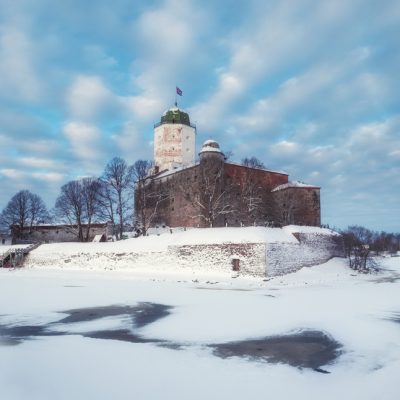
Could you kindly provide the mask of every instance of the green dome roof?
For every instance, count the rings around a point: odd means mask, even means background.
[[[190,121],[189,115],[185,112],[176,107],[174,107],[170,109],[166,111],[165,111],[161,118],[161,124],[170,123],[184,124],[185,125],[191,126]]]

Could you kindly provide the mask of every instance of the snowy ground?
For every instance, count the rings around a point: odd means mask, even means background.
[[[397,381],[400,368],[400,257],[381,259],[385,270],[379,275],[358,275],[346,267],[345,260],[335,259],[323,265],[304,269],[294,274],[268,280],[212,275],[193,278],[188,275],[160,274],[152,276],[126,271],[75,271],[35,268],[16,270],[0,270],[0,398],[8,400],[87,399],[251,399],[262,398],[285,399],[400,399],[400,388]],[[319,332],[341,345],[339,357],[332,363],[320,367],[321,373],[310,367],[302,368],[283,363],[272,363],[255,356],[221,358],[215,349],[218,344],[293,334],[301,331]]]
[[[0,248],[0,255],[1,255],[5,253],[9,250],[12,249],[16,249],[29,247],[29,244],[25,245],[1,245]]]

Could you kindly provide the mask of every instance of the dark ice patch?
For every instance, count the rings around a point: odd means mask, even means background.
[[[263,361],[271,363],[282,363],[301,368],[308,368],[313,369],[319,372],[328,373],[320,367],[334,362],[340,353],[341,345],[323,332],[310,330],[306,330],[298,333],[276,336],[267,337],[259,339],[248,340],[233,342],[211,345],[214,350],[214,354],[222,358],[236,357],[243,357],[257,361]]]
[[[76,335],[80,335],[84,337],[126,341],[134,343],[165,343],[157,339],[144,338],[134,331],[169,315],[172,307],[166,305],[146,302],[142,302],[135,306],[125,306],[117,305],[98,307],[75,309],[61,312],[68,315],[61,319],[45,325],[26,325],[20,324],[0,325],[0,345],[9,345],[22,343],[22,341],[34,338],[48,336]],[[54,330],[54,325],[88,322],[104,318],[107,317],[129,317],[133,329],[114,329],[82,332],[80,333],[68,332],[68,327],[66,326],[64,331]]]
[[[160,319],[169,315],[172,307],[167,305],[145,302],[139,304],[136,306],[128,306],[116,305],[99,307],[83,308],[64,311],[62,313],[70,315],[56,322],[59,323],[65,323],[63,324],[82,322],[88,322],[107,317],[118,316],[129,316],[136,327],[141,328]]]
[[[395,283],[399,281],[400,279],[400,273],[390,270],[385,270],[384,272],[388,273],[385,276],[377,277],[371,280],[375,283]]]
[[[387,319],[389,319],[391,321],[398,323],[400,323],[400,313],[393,313],[391,317]]]
[[[83,333],[82,336],[90,338],[110,340],[115,340],[128,342],[135,343],[161,343],[164,341],[153,339],[145,338],[139,335],[135,334],[131,331],[126,329],[122,329],[118,330],[102,330],[91,332]]]

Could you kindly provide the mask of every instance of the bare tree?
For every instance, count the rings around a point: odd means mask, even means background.
[[[71,181],[61,187],[61,193],[58,197],[55,204],[55,210],[58,217],[65,223],[69,225],[76,225],[76,234],[79,241],[83,241],[83,230],[82,226],[84,222],[84,201],[82,187],[80,181]]]
[[[346,231],[341,232],[344,240],[345,250],[346,254],[349,259],[349,266],[353,269],[362,272],[369,272],[377,270],[377,264],[371,256],[371,246],[373,239],[374,233],[365,227],[355,225],[353,226],[349,226]]]
[[[71,225],[71,229],[76,235],[79,241],[88,241],[91,226],[93,222],[98,214],[100,203],[99,199],[101,186],[97,178],[86,178],[79,180],[71,181],[62,186],[60,194],[56,201],[55,208],[57,216],[66,224]],[[86,230],[84,232],[84,226],[86,226]]]
[[[199,184],[198,189],[192,190],[185,187],[180,187],[181,192],[185,195],[186,199],[190,201],[198,211],[198,215],[193,215],[194,218],[198,218],[203,221],[205,226],[213,227],[219,225],[225,225],[226,218],[233,210],[229,201],[229,197],[231,186],[225,182],[224,175],[224,161],[216,158],[209,158],[201,161],[199,168]]]
[[[280,223],[283,225],[287,225],[294,224],[295,220],[296,200],[295,194],[292,190],[288,189],[283,189],[278,192],[279,200],[282,209],[280,217]]]
[[[236,196],[236,202],[233,198],[232,204],[236,204],[237,209],[237,213],[240,219],[241,225],[246,225],[265,224],[273,221],[272,212],[271,196],[261,184],[257,176],[257,170],[253,168],[246,168],[246,169],[240,178],[236,182],[235,192]]]
[[[234,155],[233,151],[231,150],[226,150],[228,151],[224,151],[224,160],[227,161],[231,159]]]
[[[32,193],[30,197],[29,217],[30,221],[30,228],[31,228],[39,223],[47,222],[51,219],[48,211],[45,204],[41,198],[41,197],[37,195]]]
[[[85,241],[89,241],[89,236],[90,230],[93,220],[99,212],[100,202],[100,198],[101,184],[97,178],[83,178],[81,182],[84,205],[85,218],[86,226],[86,233],[84,237]]]
[[[257,158],[253,156],[254,157],[246,157],[243,159],[242,160],[242,165],[253,168],[261,169],[265,169],[266,168],[263,162],[261,161]]]
[[[129,167],[125,160],[119,157],[114,157],[106,166],[102,178],[103,182],[108,186],[110,191],[108,199],[111,200],[115,199],[115,214],[118,220],[117,238],[121,239],[125,223],[128,221],[129,215],[132,207],[129,194],[131,193],[133,182],[132,167]]]
[[[18,227],[20,234],[24,228],[28,226],[31,228],[39,223],[48,221],[50,217],[46,207],[42,199],[37,195],[32,193],[28,190],[21,190],[13,196],[1,213],[0,218],[0,225],[7,229],[11,226],[14,225]]]
[[[153,166],[153,162],[146,160],[137,160],[132,167],[132,171],[135,183],[135,212],[136,224],[140,230],[141,234],[145,236],[149,228],[157,217],[160,206],[169,198],[169,193],[168,188],[164,185],[156,185],[152,178],[151,173]]]
[[[117,208],[117,199],[115,193],[112,189],[105,181],[99,180],[100,187],[99,196],[99,204],[98,215],[101,220],[105,220],[109,222],[112,226],[113,231],[112,232],[112,236],[118,236],[118,231],[116,224],[117,216],[116,212]]]

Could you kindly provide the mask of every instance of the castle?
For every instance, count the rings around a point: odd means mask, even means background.
[[[175,106],[164,113],[159,123],[154,126],[154,168],[148,176],[135,186],[135,209],[136,219],[143,228],[162,225],[173,227],[246,226],[255,225],[281,226],[290,224],[320,226],[320,187],[297,182],[290,182],[288,174],[263,168],[258,165],[240,165],[227,160],[216,141],[208,140],[203,143],[198,160],[195,160],[196,128],[191,122],[188,114]]]

